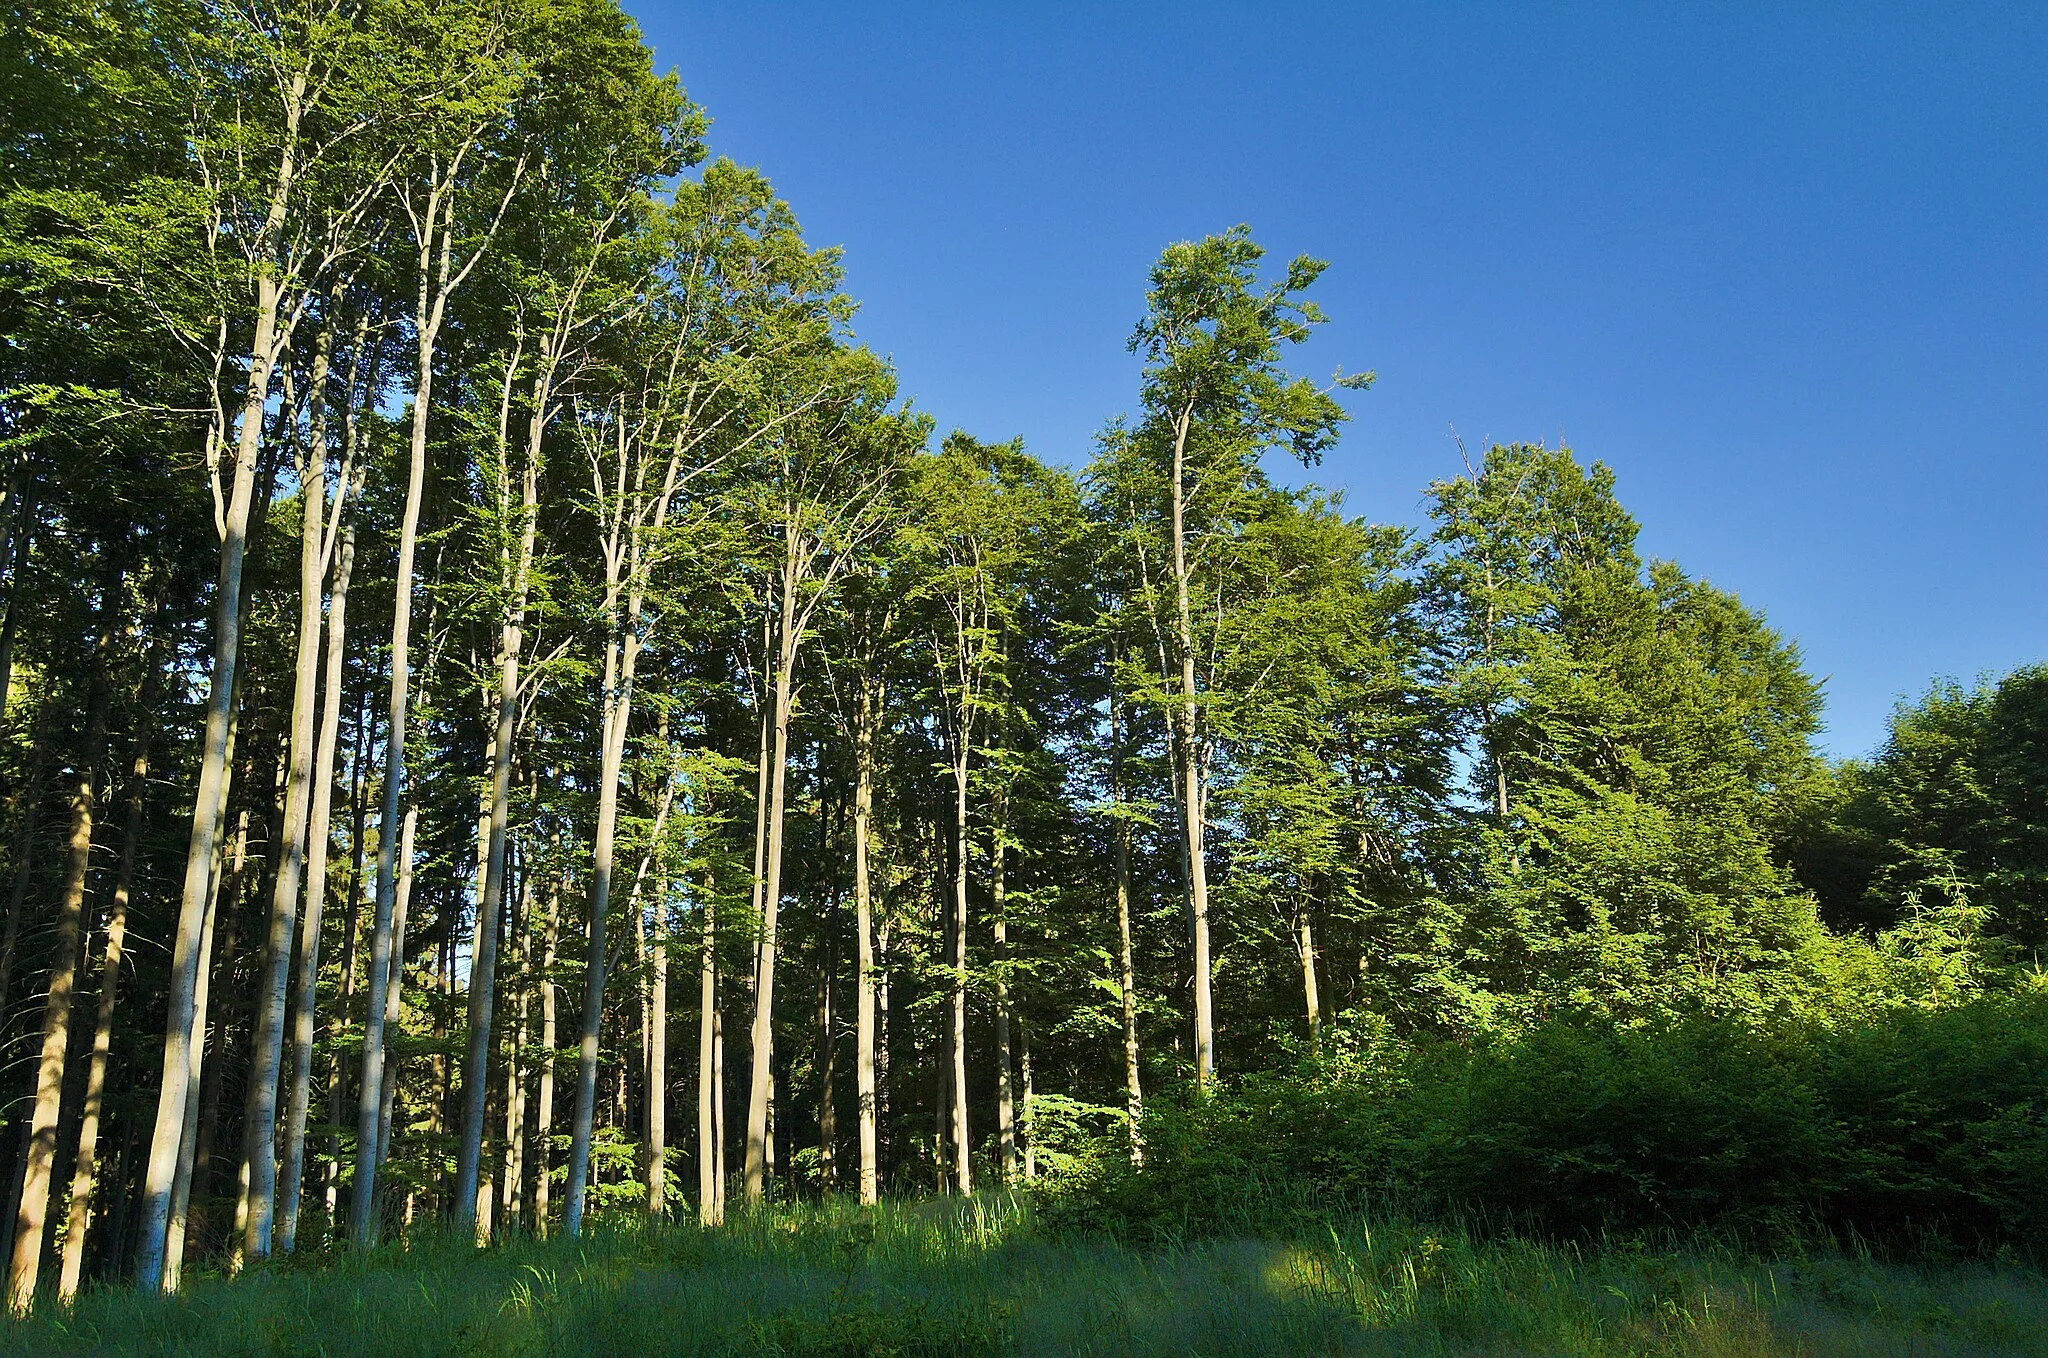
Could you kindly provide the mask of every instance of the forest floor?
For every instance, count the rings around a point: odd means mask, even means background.
[[[1760,1257],[1714,1246],[1578,1248],[1355,1220],[1275,1238],[1234,1238],[1149,1248],[1046,1238],[1014,1200],[988,1198],[858,1209],[837,1205],[780,1208],[708,1233],[692,1227],[598,1229],[582,1240],[520,1240],[483,1253],[435,1238],[363,1253],[311,1254],[231,1280],[198,1277],[175,1299],[144,1298],[124,1288],[90,1290],[69,1313],[47,1304],[32,1319],[0,1322],[0,1353],[267,1354],[887,1354],[1541,1354],[1866,1355],[2048,1354],[2048,1277],[2023,1265],[1987,1261],[1907,1264],[1830,1250]]]

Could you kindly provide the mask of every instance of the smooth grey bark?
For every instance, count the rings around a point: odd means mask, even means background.
[[[414,848],[419,809],[413,804],[407,808],[402,827],[399,857],[400,869],[391,927],[392,945],[390,969],[385,992],[383,1017],[386,1034],[397,1030],[402,1010],[405,952],[409,907],[415,880]],[[397,1064],[394,1056],[389,1062],[378,1110],[376,1153],[380,1164],[388,1158],[397,1083]]]
[[[340,713],[346,662],[347,603],[355,556],[355,529],[352,521],[341,531],[326,611],[324,671],[324,704],[319,720],[307,832],[305,917],[296,976],[297,1003],[293,1018],[292,1051],[286,1098],[286,1126],[275,1248],[287,1254],[295,1250],[302,1193],[306,1126],[309,1112],[311,1069],[317,1015],[319,966]],[[349,447],[337,493],[340,501],[360,492],[360,481],[352,477],[355,437],[352,411]]]
[[[256,312],[248,379],[225,514],[213,620],[213,651],[207,680],[208,696],[183,890],[172,943],[163,1063],[156,1119],[144,1181],[142,1223],[136,1274],[137,1287],[149,1292],[165,1287],[167,1239],[186,1108],[192,1032],[204,1016],[197,1008],[200,937],[208,911],[220,811],[228,789],[227,748],[240,639],[244,565],[264,411],[279,348],[280,283],[270,270],[256,270]],[[264,231],[273,236],[281,229],[294,175],[292,150],[284,152]]]
[[[668,973],[668,937],[666,877],[658,878],[654,904],[654,927],[652,933],[650,959],[652,977],[648,1019],[646,1088],[647,1128],[647,1212],[657,1220],[666,1215],[666,1157]]]
[[[1132,884],[1130,866],[1131,831],[1129,817],[1123,813],[1124,803],[1122,704],[1112,696],[1112,803],[1116,812],[1115,847],[1116,898],[1119,933],[1119,993],[1121,1010],[1130,1157],[1134,1165],[1143,1165],[1142,1096],[1131,913]]]
[[[1321,1025],[1314,946],[1311,922],[1305,905],[1300,912],[1297,924],[1297,950],[1303,978],[1304,998],[1310,1049],[1312,1053],[1318,1049]]]
[[[284,810],[253,1038],[248,1141],[249,1209],[242,1245],[246,1259],[265,1259],[271,1251],[277,1180],[276,1112],[284,1033],[286,998],[303,871],[314,765],[324,572],[322,559],[326,506],[327,449],[325,385],[330,361],[332,325],[320,330],[309,377],[309,435],[298,470],[301,490],[300,598]]]
[[[878,1122],[876,1066],[876,1008],[870,844],[873,802],[875,721],[877,704],[871,663],[863,665],[855,700],[854,731],[855,786],[852,813],[853,869],[856,945],[856,1093],[858,1152],[858,1197],[864,1206],[878,1202]]]
[[[773,678],[772,745],[769,767],[766,827],[760,887],[760,935],[757,951],[746,1151],[743,1170],[748,1204],[763,1202],[772,1154],[770,1121],[773,1047],[772,1015],[781,881],[789,728],[794,692],[794,668],[803,625],[796,598],[799,581],[794,539],[783,566],[777,663]]]
[[[714,1044],[718,1004],[715,905],[713,885],[707,877],[702,893],[697,1121],[698,1137],[698,1215],[701,1226],[722,1225],[719,1156],[718,1152],[722,1134],[714,1116],[717,1074]]]
[[[991,829],[991,912],[993,916],[995,1028],[998,1068],[997,1081],[998,1161],[1001,1178],[1006,1185],[1015,1181],[1017,1169],[1016,1114],[1012,1081],[1011,1003],[1007,978],[1008,942],[1006,911],[1006,872],[1007,794],[997,792],[995,822]]]
[[[1194,1016],[1197,1088],[1206,1090],[1214,1075],[1214,1037],[1209,907],[1204,840],[1206,793],[1198,731],[1200,713],[1186,533],[1186,451],[1195,408],[1189,404],[1175,420],[1170,491],[1175,643],[1178,658],[1181,714],[1179,733],[1183,746],[1180,773],[1191,938],[1194,970]]]
[[[558,946],[560,900],[566,889],[566,866],[560,878],[551,885],[541,975],[542,1024],[541,1045],[545,1055],[540,1067],[536,1096],[534,1225],[537,1234],[545,1236],[549,1228],[554,1092],[558,1056],[557,998],[554,974]]]
[[[538,480],[543,441],[549,419],[555,350],[545,342],[539,352],[518,506],[517,547],[502,554],[500,587],[505,591],[497,644],[499,672],[484,871],[473,944],[464,1075],[464,1112],[455,1191],[455,1229],[487,1239],[488,1231],[479,1233],[477,1199],[484,1132],[486,1087],[491,1055],[499,915],[504,896],[510,811],[510,789],[520,694],[520,666],[538,519]],[[502,522],[515,512],[510,491],[509,442],[503,435],[504,416],[510,406],[511,375],[517,360],[517,348],[507,368],[506,398],[501,404],[499,514]]]
[[[951,1146],[955,1186],[961,1194],[971,1193],[971,1146],[967,1092],[966,1042],[966,989],[969,918],[969,757],[972,735],[972,708],[963,700],[956,737],[953,771],[955,790],[953,911],[949,924],[952,939],[949,1022],[950,1085],[949,1089]]]

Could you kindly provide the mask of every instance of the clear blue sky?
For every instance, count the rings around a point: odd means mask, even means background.
[[[897,361],[904,391],[941,422],[1078,465],[1105,419],[1134,405],[1135,367],[1122,346],[1140,310],[1145,270],[1163,244],[1246,222],[1276,256],[1309,251],[1333,262],[1318,291],[1333,320],[1302,360],[1307,369],[1376,368],[1342,445],[1313,476],[1372,519],[1418,522],[1422,486],[1459,468],[1453,441],[1559,440],[1614,467],[1646,549],[1736,592],[1799,642],[1828,688],[1828,749],[1857,754],[1879,742],[1891,703],[1939,675],[1972,677],[2048,656],[2048,4],[1426,5],[715,4],[630,0],[658,54],[713,116],[713,149],[768,172],[816,242],[843,245],[862,338]]]

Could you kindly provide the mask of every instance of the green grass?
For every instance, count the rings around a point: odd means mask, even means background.
[[[482,1253],[433,1236],[363,1254],[312,1255],[233,1280],[199,1277],[176,1299],[144,1298],[122,1288],[91,1291],[68,1314],[49,1304],[27,1321],[0,1322],[0,1353],[273,1354],[901,1354],[1713,1354],[2048,1354],[2048,1277],[2014,1263],[1905,1264],[1828,1251],[1765,1259],[1711,1246],[1662,1249],[1625,1244],[1597,1251],[1354,1220],[1275,1238],[1230,1238],[1150,1248],[1046,1238],[1013,1199],[887,1205],[869,1214],[843,1204],[783,1208],[709,1233],[692,1227],[599,1229],[581,1242],[522,1240]]]

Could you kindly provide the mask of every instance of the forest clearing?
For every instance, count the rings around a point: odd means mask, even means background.
[[[1129,381],[1084,448],[942,425],[857,330],[848,252],[814,243],[764,170],[740,162],[616,0],[57,0],[9,10],[0,79],[0,1248],[9,1268],[0,1352],[2048,1354],[2048,665],[2018,663],[1963,684],[1929,670],[1865,756],[1824,744],[1824,678],[1756,603],[1668,558],[1622,499],[1634,473],[1555,441],[1461,440],[1407,523],[1370,518],[1317,479],[1380,395],[1367,353],[1329,364],[1328,261],[1271,254],[1247,224],[1162,241],[1119,291]]]

